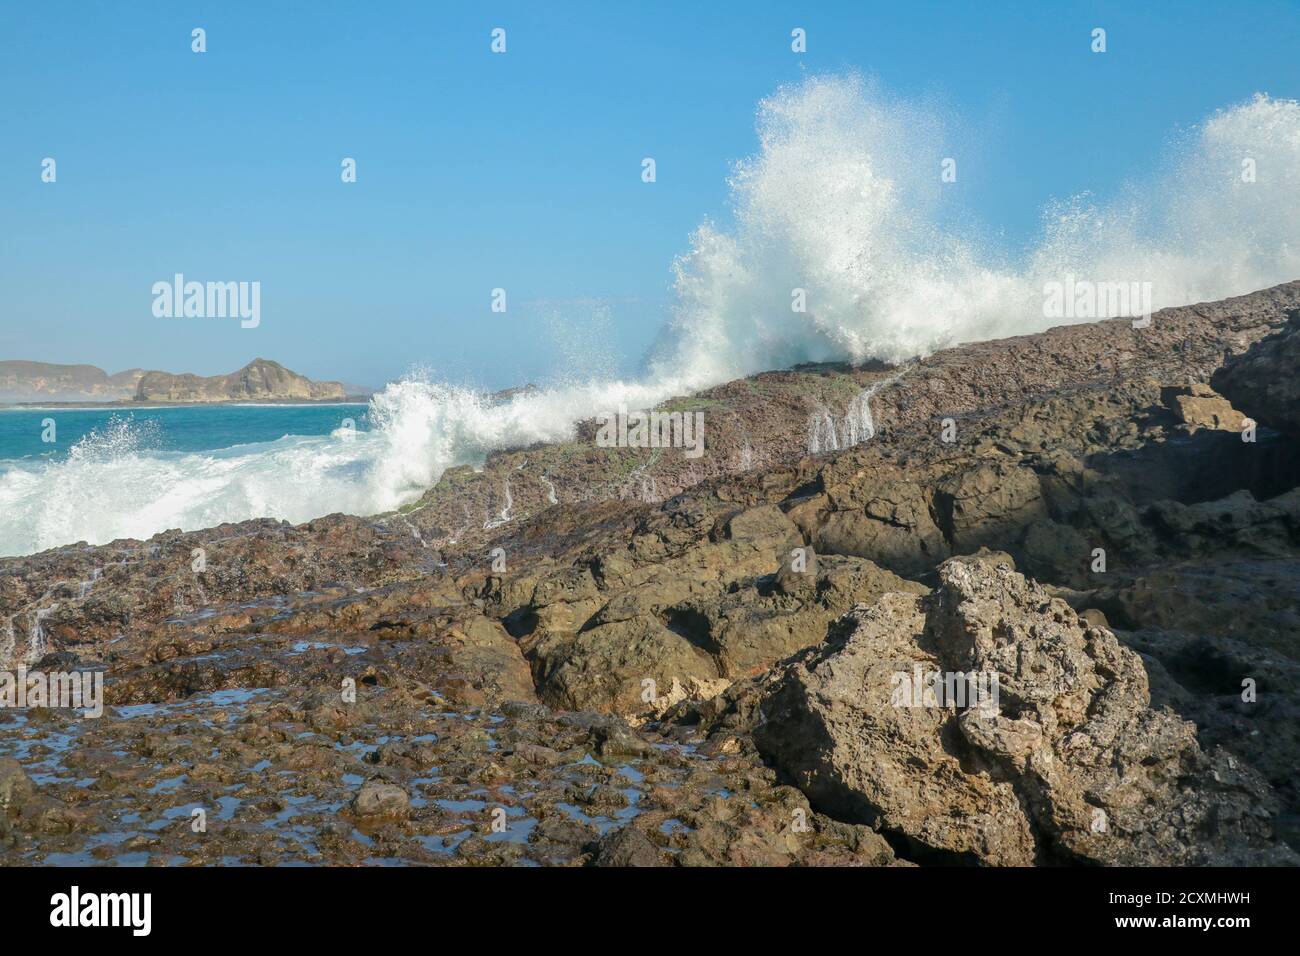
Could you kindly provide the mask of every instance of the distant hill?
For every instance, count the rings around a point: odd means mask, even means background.
[[[300,400],[315,401],[341,400],[349,394],[343,384],[335,381],[315,382],[270,360],[258,358],[231,374],[205,377],[189,374],[175,374],[158,371],[146,371],[137,382],[134,401],[196,403],[259,400]]]
[[[143,369],[133,369],[110,375],[100,368],[90,365],[69,365],[18,360],[0,361],[0,402],[37,402],[41,401],[62,402],[88,401],[99,402],[129,400],[135,395],[137,384],[144,373]]]
[[[138,402],[201,403],[239,401],[326,401],[371,395],[372,389],[332,381],[316,382],[273,361],[258,357],[241,369],[227,375],[205,376],[133,369],[111,374],[93,365],[70,365],[19,360],[0,361],[0,403]]]

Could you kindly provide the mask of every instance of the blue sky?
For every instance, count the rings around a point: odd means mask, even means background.
[[[419,362],[441,377],[492,387],[544,380],[549,369],[574,366],[587,348],[631,373],[672,308],[670,263],[705,216],[726,223],[730,164],[754,152],[756,101],[808,73],[863,72],[893,94],[934,104],[968,133],[954,212],[980,222],[1011,253],[1031,241],[1044,200],[1088,190],[1105,197],[1154,161],[1171,133],[1260,90],[1282,98],[1300,96],[1300,3],[1281,3],[709,3],[173,3],[4,3],[0,20],[0,357],[218,374],[265,355],[312,376],[378,385]],[[262,324],[154,318],[150,287],[178,272],[197,279],[261,281]],[[592,301],[603,301],[608,321],[600,341],[563,333],[568,324],[585,329]],[[341,158],[357,159],[358,183],[340,183]],[[1107,54],[1089,52],[1091,29],[1107,29]],[[489,51],[492,28],[507,29],[507,54]],[[507,288],[509,312],[489,311],[494,287]],[[207,29],[207,53],[190,52],[193,27]],[[807,30],[808,52],[790,52],[793,27]],[[640,181],[644,156],[657,160],[657,183]],[[57,183],[40,182],[46,156],[57,159]]]

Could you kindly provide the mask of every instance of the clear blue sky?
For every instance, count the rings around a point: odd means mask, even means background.
[[[1295,2],[1025,3],[528,2],[520,3],[8,2],[0,16],[0,357],[224,373],[261,354],[311,375],[378,385],[419,361],[447,378],[495,387],[542,379],[568,348],[553,342],[556,318],[608,301],[610,340],[623,370],[634,370],[672,305],[670,263],[704,216],[727,222],[729,166],[755,150],[755,102],[808,72],[862,71],[894,94],[936,102],[975,135],[956,197],[1012,251],[1032,238],[1044,200],[1090,189],[1103,196],[1154,159],[1173,130],[1261,90],[1280,97],[1300,96],[1300,5]],[[154,319],[150,286],[178,271],[195,278],[262,282],[262,325]],[[1108,54],[1091,55],[1088,34],[1097,25],[1108,31]],[[509,313],[489,312],[489,292],[508,289]],[[340,183],[340,159],[358,161],[359,183]],[[507,29],[508,53],[490,53],[490,30]],[[792,54],[789,33],[805,27],[809,52]],[[640,182],[643,156],[657,159],[658,182]],[[208,53],[191,53],[190,30],[207,30]],[[58,183],[40,182],[40,162],[57,159]]]

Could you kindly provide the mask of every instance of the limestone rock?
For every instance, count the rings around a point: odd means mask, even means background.
[[[756,745],[825,813],[876,826],[913,846],[915,857],[1004,865],[1082,861],[1115,865],[1286,862],[1297,858],[1271,841],[1276,799],[1261,777],[1224,751],[1203,752],[1192,725],[1168,712],[1152,710],[1146,674],[1140,659],[1103,627],[1085,626],[1073,610],[995,558],[950,559],[939,568],[939,587],[928,597],[890,595],[851,614],[853,629],[843,641],[812,650],[788,664],[763,703],[764,720],[754,731]],[[997,706],[896,706],[891,694],[897,676],[918,665],[927,672],[987,674],[996,680]]]

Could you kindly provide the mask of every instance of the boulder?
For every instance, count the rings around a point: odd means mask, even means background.
[[[1192,429],[1203,428],[1240,432],[1245,415],[1233,408],[1232,404],[1207,385],[1196,383],[1189,386],[1174,388],[1165,390],[1165,399],[1178,421]]]
[[[351,802],[352,811],[358,818],[398,818],[408,816],[410,809],[410,798],[402,788],[381,780],[373,779],[364,783]]]
[[[1104,627],[1085,625],[1070,607],[992,556],[949,560],[939,568],[939,586],[930,596],[887,595],[874,605],[851,612],[847,636],[794,659],[771,685],[754,738],[761,752],[806,793],[815,808],[843,819],[875,825],[910,849],[914,859],[1005,865],[1064,862],[1121,865],[1289,863],[1300,859],[1272,839],[1276,797],[1260,776],[1223,750],[1202,751],[1191,723],[1152,708],[1142,660]],[[918,668],[924,672],[975,674],[978,686],[997,690],[977,701],[899,700],[899,677]]]

